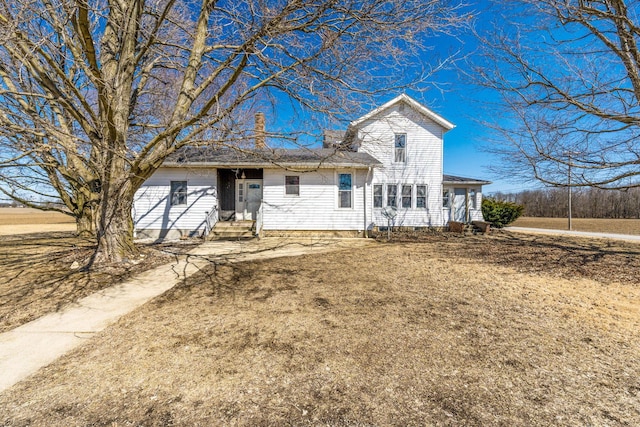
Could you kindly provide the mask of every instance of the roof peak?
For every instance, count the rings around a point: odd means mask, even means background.
[[[376,108],[363,116],[351,122],[349,127],[355,127],[367,120],[375,116],[401,102],[405,103],[414,110],[432,120],[441,126],[447,131],[453,129],[455,125],[429,109],[406,94],[405,92],[396,97],[381,106]]]

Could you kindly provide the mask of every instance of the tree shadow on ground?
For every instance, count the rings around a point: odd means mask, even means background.
[[[144,256],[134,262],[115,265],[95,266],[90,269],[82,269],[85,262],[95,250],[95,240],[76,237],[73,233],[58,232],[56,233],[39,233],[16,236],[0,236],[0,332],[4,332],[76,301],[95,292],[109,287],[148,269],[173,261],[200,242],[169,242],[158,244],[140,244],[141,252]]]

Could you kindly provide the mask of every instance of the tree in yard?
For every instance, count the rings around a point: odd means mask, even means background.
[[[257,105],[287,102],[311,112],[335,115],[346,113],[368,96],[384,91],[395,91],[424,77],[428,70],[419,65],[430,35],[455,29],[467,21],[455,5],[443,0],[258,0],[185,2],[180,0],[133,0],[122,2],[107,0],[10,0],[0,3],[0,175],[5,191],[19,198],[28,191],[55,194],[81,219],[96,223],[99,261],[116,262],[136,255],[131,210],[135,191],[162,163],[166,157],[185,145],[224,144],[233,145],[247,134],[241,117]]]
[[[640,186],[640,51],[638,47],[640,36],[640,2],[617,0],[521,0],[516,2],[495,3],[493,12],[504,6],[503,13],[497,13],[499,24],[478,30],[483,46],[473,69],[480,84],[498,96],[494,106],[500,111],[491,115],[499,119],[489,124],[498,133],[489,150],[500,155],[501,162],[495,167],[501,175],[529,182],[532,177],[549,186],[589,186],[611,189],[622,189]]]

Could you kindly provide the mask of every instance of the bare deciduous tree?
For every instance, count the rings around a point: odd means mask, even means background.
[[[97,231],[99,261],[119,261],[135,255],[131,210],[135,191],[159,167],[167,156],[186,144],[220,144],[241,139],[243,122],[237,119],[258,103],[288,101],[309,111],[336,114],[348,112],[365,96],[384,90],[397,90],[419,79],[429,70],[420,63],[430,33],[450,31],[467,21],[450,2],[434,0],[249,0],[229,1],[133,0],[122,2],[107,0],[8,0],[0,3],[0,137],[4,146],[1,159],[5,178],[19,184],[25,176],[46,181],[78,218],[94,211]]]
[[[640,2],[617,0],[523,0],[506,4],[495,2],[492,11],[503,8],[501,13],[497,13],[498,21],[490,30],[478,30],[482,43],[481,54],[473,69],[481,84],[499,95],[490,125],[497,131],[498,138],[490,143],[490,150],[501,157],[496,169],[504,176],[527,182],[534,178],[550,186],[588,186],[620,189],[640,186],[640,104],[640,52],[638,48],[640,33]],[[484,106],[491,110],[491,101]]]

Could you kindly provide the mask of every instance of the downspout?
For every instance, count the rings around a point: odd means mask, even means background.
[[[367,219],[367,194],[366,189],[372,169],[371,165],[370,167],[369,165],[363,188],[364,206],[363,212],[364,210],[364,232],[363,234],[365,238],[369,238]]]

